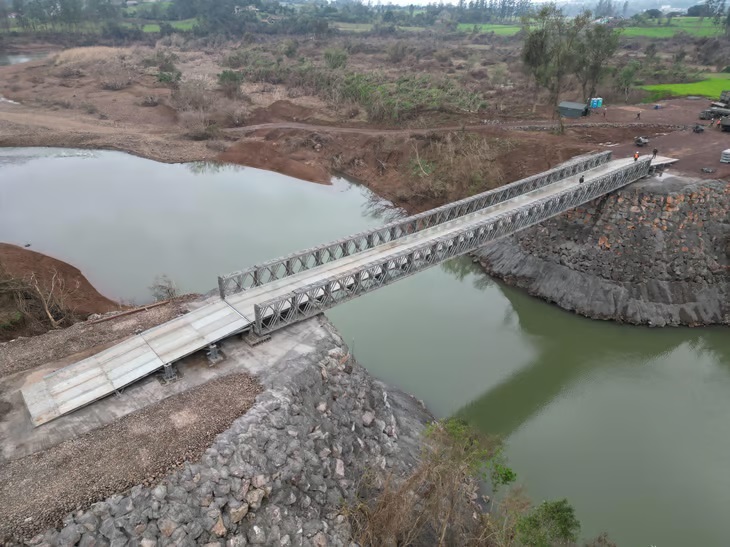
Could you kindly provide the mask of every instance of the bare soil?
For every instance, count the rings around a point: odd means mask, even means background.
[[[60,524],[60,519],[68,513],[138,484],[150,485],[184,462],[197,460],[218,434],[249,409],[262,389],[254,379],[246,375],[234,375],[218,379],[124,417],[110,425],[27,457],[9,462],[0,467],[0,497],[3,501],[0,511],[0,543],[6,538],[27,538],[40,531]]]
[[[8,273],[15,277],[23,278],[32,273],[36,275],[42,285],[47,284],[55,272],[64,281],[67,287],[74,288],[68,293],[67,305],[81,315],[101,314],[122,308],[119,303],[105,297],[94,288],[77,268],[65,262],[29,249],[6,243],[0,243],[0,263]]]
[[[63,302],[65,308],[73,318],[85,318],[91,314],[100,314],[122,309],[121,305],[101,295],[88,281],[78,269],[64,262],[28,249],[0,242],[0,269],[4,276],[28,281],[32,275],[44,291],[50,292],[52,287],[57,287],[54,292]],[[1,294],[0,299],[0,341],[13,339],[21,335],[31,335],[46,331],[42,323],[36,320],[27,321],[25,316],[21,321],[16,318],[24,316],[19,309],[15,296],[11,294]],[[0,354],[0,372],[5,357]]]

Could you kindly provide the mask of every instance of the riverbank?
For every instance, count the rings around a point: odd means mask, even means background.
[[[677,176],[665,175],[644,180],[510,237],[496,242],[475,253],[487,273],[561,307],[592,318],[655,326],[730,325],[730,184],[722,181],[706,181]]]
[[[64,524],[35,536],[28,544],[67,545],[122,541],[204,544],[226,536],[235,545],[253,544],[280,545],[347,545],[351,539],[350,522],[344,511],[347,503],[354,502],[363,477],[367,472],[374,485],[389,476],[402,477],[418,462],[424,426],[434,418],[420,402],[372,378],[350,355],[340,336],[323,316],[308,321],[272,338],[266,345],[251,349],[243,340],[228,339],[224,345],[228,370],[239,369],[263,388],[248,411],[233,413],[230,423],[199,456],[180,455],[164,461],[173,470],[145,480],[102,501],[54,471],[58,466],[39,467],[39,463],[55,461],[47,455],[64,449],[63,445],[6,464],[2,469],[3,533],[19,540],[53,517]],[[102,486],[110,481],[101,467],[81,457],[72,474],[97,485],[92,492],[104,493]],[[185,424],[187,437],[204,424],[181,417],[171,422]],[[64,517],[60,509],[70,510],[68,492],[75,492],[80,509]],[[291,351],[264,358],[286,340],[296,341]],[[133,429],[109,425],[124,439]],[[147,426],[157,424],[154,404],[144,411],[153,420]],[[210,386],[213,394],[225,388],[225,380]],[[157,445],[150,437],[135,452],[145,451],[145,444]],[[91,434],[71,443],[88,444]],[[136,412],[121,421],[137,420]]]

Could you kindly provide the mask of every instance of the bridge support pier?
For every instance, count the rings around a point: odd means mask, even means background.
[[[209,362],[209,366],[213,366],[223,359],[223,357],[219,350],[217,344],[209,344],[206,354]]]
[[[162,383],[166,384],[174,382],[179,378],[176,370],[173,363],[168,363],[163,366],[163,374]]]

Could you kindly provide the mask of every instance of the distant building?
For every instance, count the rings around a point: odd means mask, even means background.
[[[558,106],[558,110],[561,117],[572,118],[578,118],[583,116],[587,116],[589,111],[587,104],[583,103],[574,102],[566,101],[562,101]]]

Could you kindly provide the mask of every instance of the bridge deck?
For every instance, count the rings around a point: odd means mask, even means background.
[[[482,210],[378,246],[261,286],[251,288],[222,300],[215,297],[196,310],[130,338],[93,356],[61,369],[26,387],[22,391],[34,425],[42,424],[112,393],[170,363],[180,359],[236,333],[250,328],[255,318],[254,305],[284,295],[316,281],[338,275],[380,259],[387,261],[389,257],[408,249],[447,235],[460,232],[499,214],[516,209],[526,204],[561,192],[578,184],[580,175],[575,175],[528,193],[518,196]],[[631,164],[633,158],[612,161],[582,173],[586,182]],[[671,163],[671,158],[656,158],[667,163]]]

